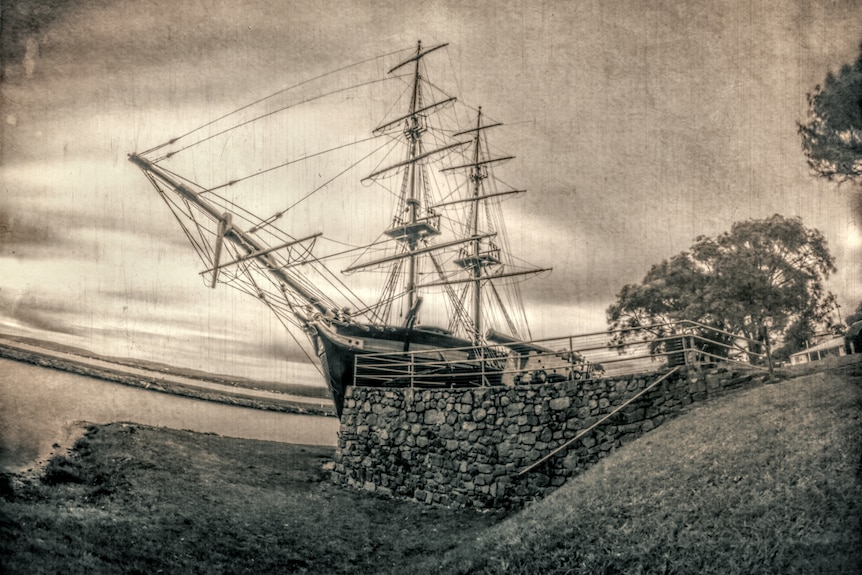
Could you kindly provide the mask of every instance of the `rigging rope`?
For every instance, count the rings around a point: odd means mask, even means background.
[[[157,163],[205,142],[245,126],[287,110],[322,98],[368,85],[390,81],[392,78],[382,78],[361,83],[329,92],[288,105],[263,114],[217,132],[171,152],[152,160],[153,163]]]
[[[345,148],[371,141],[381,136],[373,136],[371,137],[344,144],[318,152],[317,152],[267,168],[259,170],[256,172],[204,190],[200,194],[212,193],[216,190],[234,185],[247,180],[290,165],[308,160],[329,153]]]
[[[141,155],[145,155],[177,142],[179,140],[244,110],[254,106],[279,95],[307,84],[361,65],[376,60],[384,58],[403,52],[407,51],[407,49],[401,49],[386,54],[372,57],[361,61],[346,65],[342,67],[322,74],[277,91],[225,114],[166,142],[144,151]]]
[[[260,229],[271,226],[274,222],[281,218],[285,212],[289,211],[343,175],[351,170],[357,165],[384,147],[389,142],[387,142],[369,153],[365,156],[347,167],[314,189],[307,193],[283,210],[275,214],[260,224],[252,228],[248,233],[257,233]]]

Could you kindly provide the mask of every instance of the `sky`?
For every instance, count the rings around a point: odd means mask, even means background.
[[[802,153],[796,125],[806,117],[807,95],[831,72],[857,58],[862,40],[862,2],[748,2],[500,0],[494,1],[247,1],[20,0],[4,4],[0,96],[0,331],[82,346],[102,353],[151,359],[222,373],[282,381],[315,377],[308,367],[296,364],[290,337],[261,304],[228,289],[206,290],[198,274],[200,266],[162,203],[127,157],[282,87],[366,58],[444,41],[462,95],[507,124],[496,145],[518,159],[511,178],[530,191],[522,200],[507,203],[511,242],[528,262],[554,271],[522,287],[534,337],[549,337],[605,330],[605,311],[624,284],[640,282],[651,266],[688,248],[697,236],[728,232],[733,222],[782,213],[824,233],[839,270],[827,282],[845,318],[862,300],[862,224],[852,210],[854,189],[813,178]]]

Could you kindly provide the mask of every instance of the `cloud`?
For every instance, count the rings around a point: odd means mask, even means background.
[[[34,221],[13,212],[3,205],[3,199],[0,197],[0,256],[5,256],[20,254],[21,249],[28,246],[47,246],[56,241],[57,237],[51,226],[44,222]]]
[[[70,324],[68,320],[74,318],[75,308],[61,301],[45,301],[31,294],[12,294],[7,291],[0,293],[0,315],[12,320],[21,327],[58,334],[73,335],[81,335],[81,330]]]
[[[515,0],[469,3],[443,0],[418,7],[396,2],[240,2],[147,3],[129,0],[66,1],[20,0],[5,7],[0,44],[4,64],[0,209],[0,262],[4,294],[31,294],[16,317],[45,329],[104,330],[103,345],[135,344],[139,353],[170,354],[170,338],[182,343],[185,360],[213,345],[211,361],[226,363],[232,349],[261,363],[275,353],[296,359],[291,342],[268,313],[201,287],[199,265],[170,214],[126,156],[280,88],[368,56],[414,45],[421,29],[423,42],[452,41],[442,64],[457,70],[459,96],[509,125],[493,133],[494,142],[519,159],[503,166],[507,180],[531,193],[505,205],[515,255],[554,272],[523,284],[532,325],[549,335],[604,325],[604,310],[624,284],[639,281],[651,265],[686,249],[698,234],[716,235],[741,218],[802,214],[807,225],[823,229],[841,257],[834,290],[859,299],[858,233],[848,231],[847,209],[828,186],[809,179],[794,129],[804,110],[804,95],[833,67],[856,56],[862,23],[844,4],[812,7],[786,1],[758,9],[734,0],[704,7],[673,0],[647,6],[634,1],[605,6],[549,1],[541,9]],[[297,224],[351,234],[332,213],[358,214],[367,223],[384,208],[356,208],[373,190],[353,187],[323,210],[302,212]],[[291,151],[313,149],[315,132],[362,131],[358,124],[306,114],[291,135]],[[376,100],[360,113],[390,103]],[[286,177],[277,189],[291,188]]]

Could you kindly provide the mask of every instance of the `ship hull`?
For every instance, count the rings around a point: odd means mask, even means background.
[[[415,329],[388,326],[334,325],[318,323],[313,336],[335,405],[336,413],[341,417],[346,389],[352,385],[391,387],[472,387],[500,384],[505,357],[490,348],[472,345],[469,341],[455,337],[441,330]],[[374,359],[372,363],[386,365],[388,376],[372,375],[366,370],[356,373],[356,357],[364,355]]]

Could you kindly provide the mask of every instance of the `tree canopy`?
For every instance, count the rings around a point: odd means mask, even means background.
[[[818,175],[832,181],[842,182],[850,180],[862,184],[862,53],[854,63],[844,65],[837,75],[829,72],[822,86],[816,86],[814,93],[808,95],[809,109],[807,122],[799,124],[799,132],[802,138],[802,146],[812,170]]]
[[[615,343],[648,337],[662,337],[675,332],[668,322],[690,320],[761,342],[766,336],[803,341],[816,323],[823,321],[834,307],[834,296],[825,289],[824,281],[836,269],[822,232],[804,226],[800,218],[787,218],[777,214],[765,219],[737,222],[726,232],[716,237],[699,236],[690,249],[652,267],[641,283],[625,285],[607,311],[610,330],[629,330],[615,333]]]

